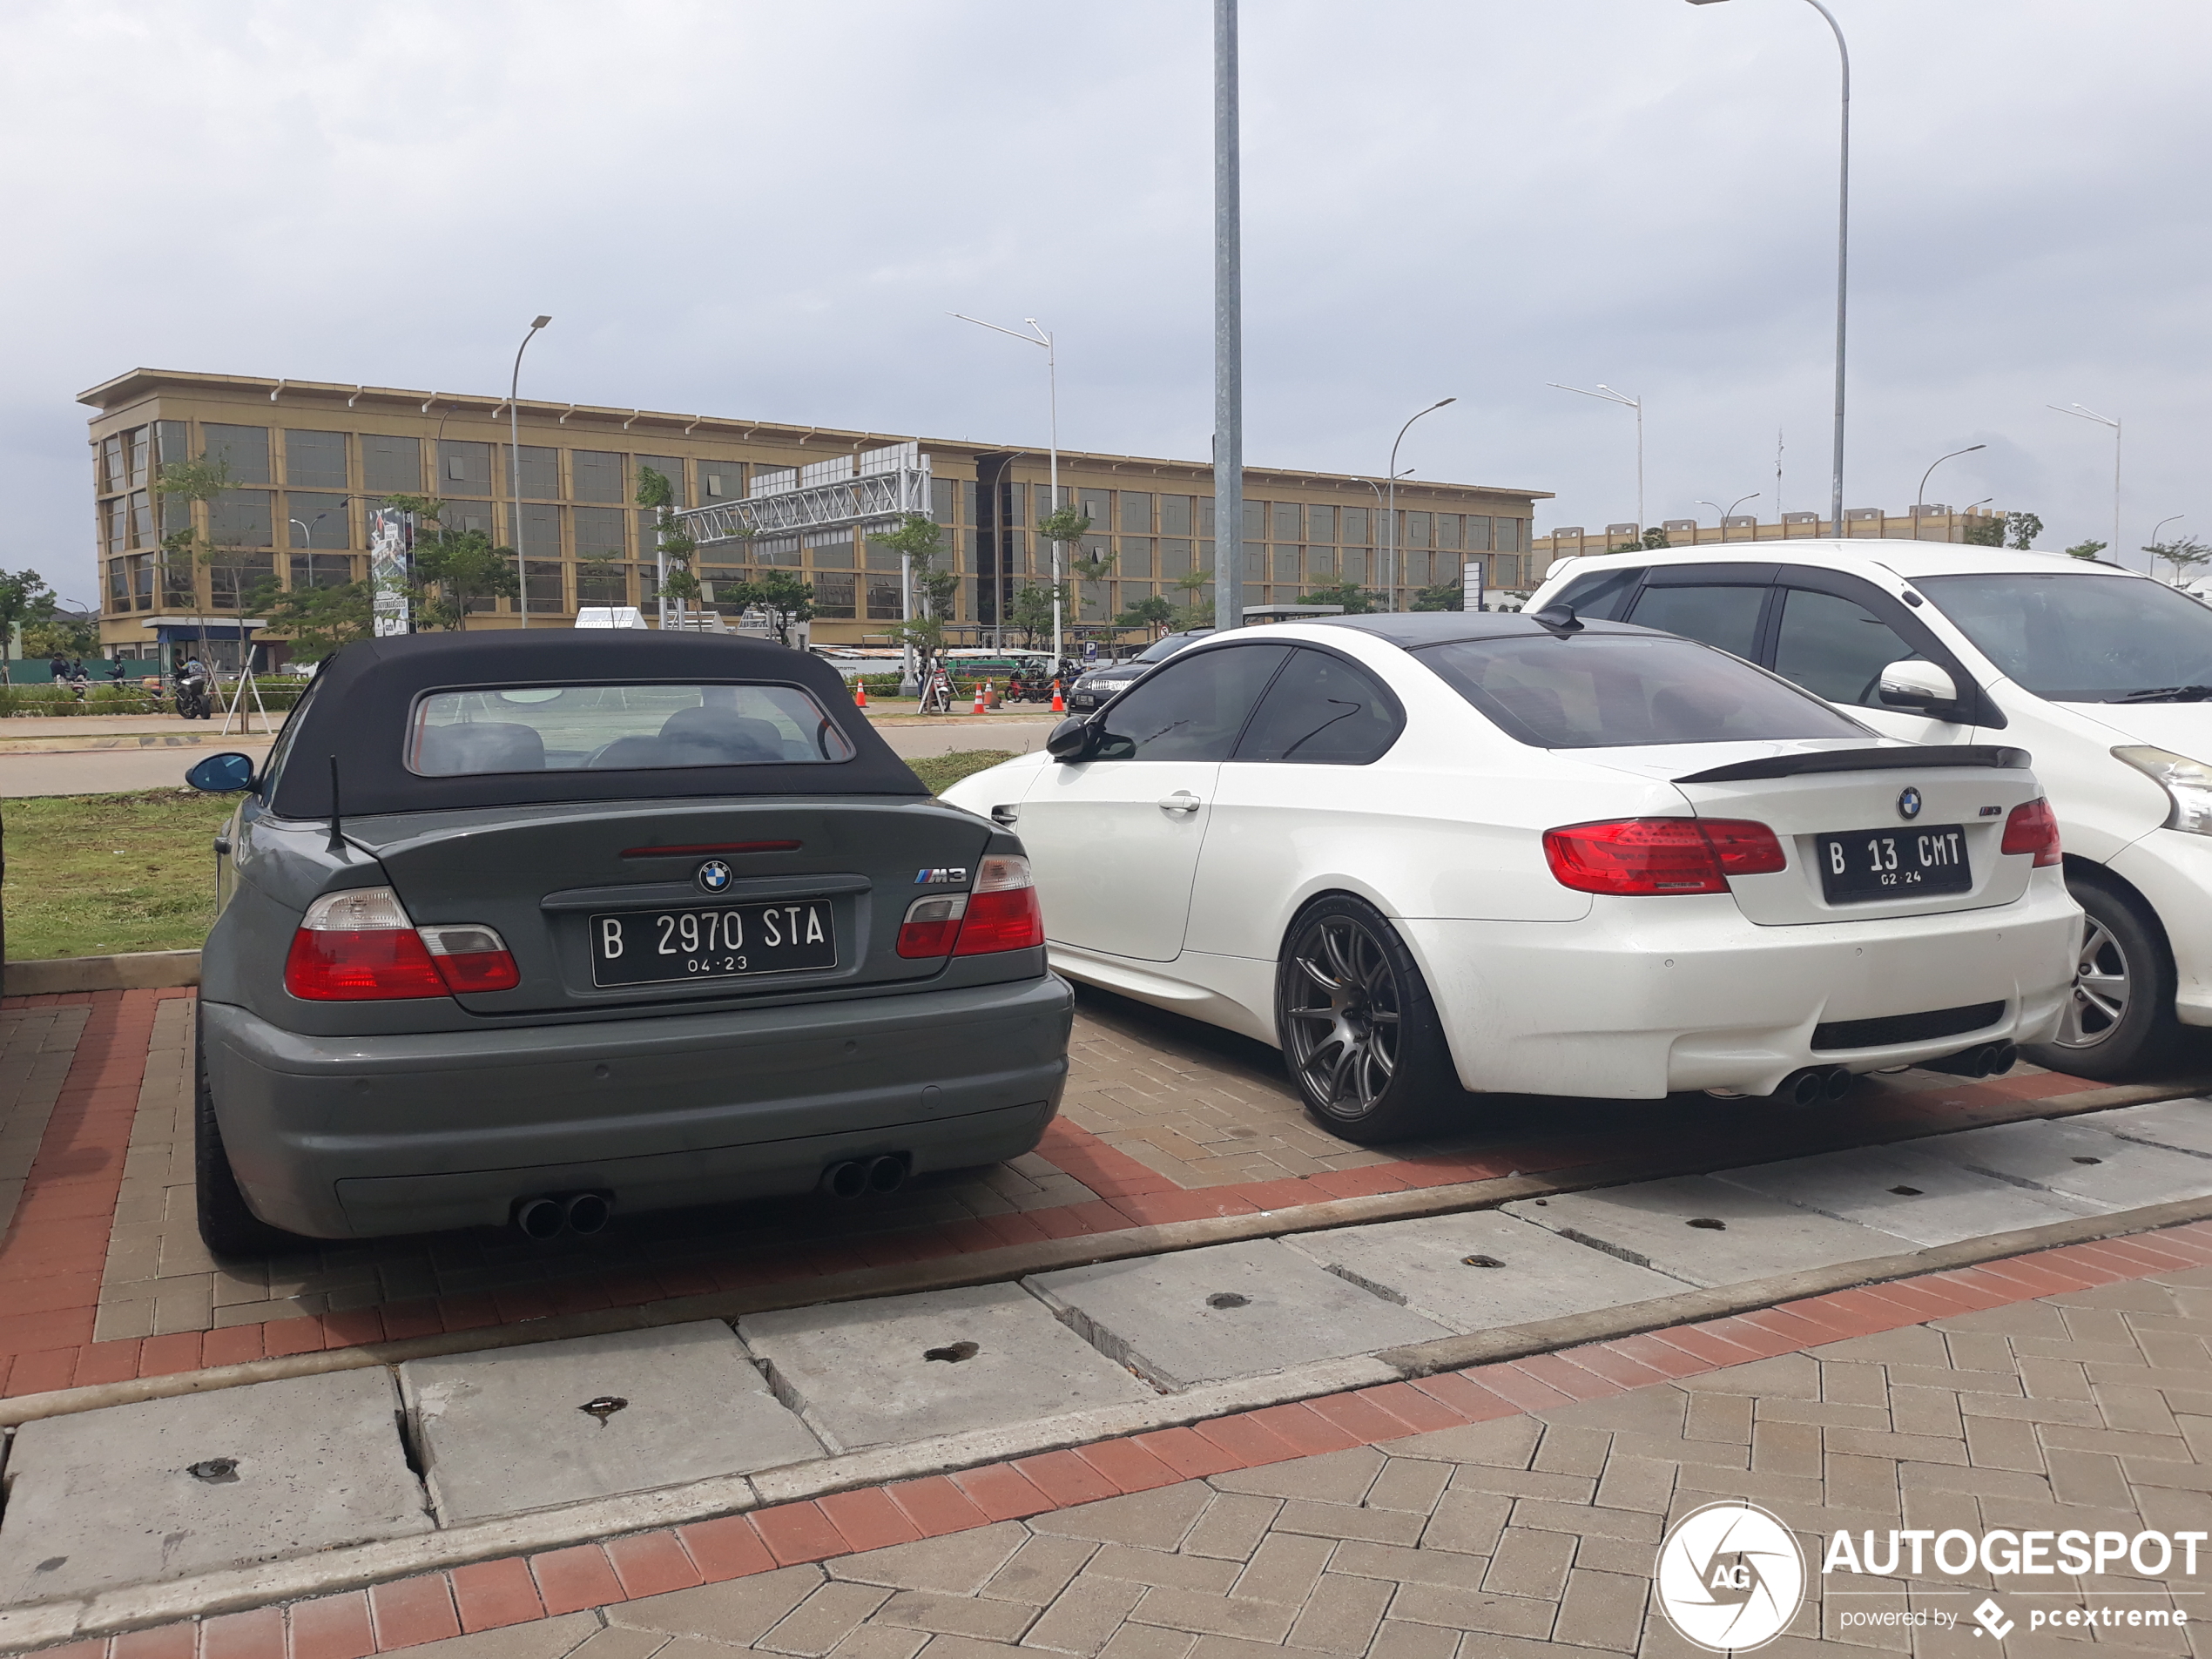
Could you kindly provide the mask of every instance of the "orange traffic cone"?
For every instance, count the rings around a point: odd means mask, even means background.
[[[864,680],[855,679],[855,706],[865,710],[868,704]]]
[[[1060,681],[1056,678],[1054,682],[1050,711],[1057,713],[1065,713],[1065,705]]]
[[[975,686],[974,698],[972,712],[980,715],[986,711],[985,683],[978,681]]]

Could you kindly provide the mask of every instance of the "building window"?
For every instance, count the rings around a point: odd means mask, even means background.
[[[1297,546],[1278,544],[1274,550],[1274,580],[1278,583],[1298,583],[1300,572],[1300,550]]]
[[[1120,493],[1121,529],[1123,532],[1149,535],[1154,531],[1153,497],[1148,493],[1123,491]]]
[[[519,495],[525,500],[551,501],[561,497],[558,450],[548,446],[521,445],[518,451],[502,444],[496,456],[497,482],[494,494],[513,490],[516,457],[519,454]]]
[[[529,611],[532,614],[556,614],[566,609],[563,564],[557,560],[524,560],[523,578]]]
[[[220,545],[268,547],[273,544],[272,494],[269,490],[236,489],[226,491],[210,502],[210,539]]]
[[[634,457],[641,485],[643,469],[650,467],[669,480],[671,487],[672,505],[678,509],[690,505],[683,459],[673,456],[638,455]],[[599,497],[585,496],[579,487],[577,494],[579,499],[596,500]],[[580,469],[584,452],[577,452],[576,462]],[[628,500],[629,496],[617,496],[608,499]]]
[[[624,511],[619,508],[580,507],[571,509],[576,555],[579,560],[621,558],[627,550],[624,540]]]
[[[188,422],[176,420],[164,420],[154,422],[152,427],[158,447],[155,460],[158,465],[191,459],[188,449]]]
[[[1244,540],[1264,540],[1265,529],[1268,506],[1266,502],[1246,499],[1243,504],[1244,527]]]
[[[741,462],[719,461],[700,461],[698,464],[703,502],[710,503],[742,498],[745,489],[745,469]]]
[[[1333,506],[1309,506],[1306,509],[1306,539],[1312,543],[1332,543],[1335,541],[1338,509]]]
[[[364,433],[361,438],[365,489],[373,494],[394,493],[417,494],[422,490],[421,442],[418,438]]]
[[[1158,575],[1161,579],[1172,582],[1189,574],[1192,569],[1190,543],[1177,539],[1161,543]],[[1124,557],[1124,575],[1137,576],[1143,574],[1127,568],[1125,550]]]
[[[1158,527],[1160,535],[1189,537],[1192,533],[1192,502],[1190,497],[1180,496],[1161,496],[1158,499]]]
[[[150,451],[150,428],[142,427],[132,430],[126,436],[128,449],[128,484],[132,489],[143,488],[148,482]]]
[[[518,551],[539,556],[557,558],[562,550],[560,518],[563,509],[553,504],[525,500],[520,506],[520,537],[516,543]],[[509,505],[509,536],[515,529],[511,516],[516,509]]]
[[[439,443],[438,485],[433,494],[492,495],[492,446],[485,442],[445,439]]]
[[[1396,576],[1396,585],[1406,587],[1426,587],[1432,584],[1433,553],[1424,550],[1408,550],[1404,556],[1404,569]]]
[[[267,552],[245,553],[219,551],[209,569],[211,601],[213,609],[239,610],[243,600],[265,584],[275,580],[275,555]]]
[[[620,607],[631,604],[629,568],[618,563],[600,561],[579,563],[577,571],[577,596],[578,607]]]
[[[942,525],[953,523],[955,509],[955,496],[953,481],[932,478],[931,486],[931,499],[930,516],[934,523]]]
[[[129,560],[118,558],[109,561],[107,570],[107,610],[111,613],[125,611],[130,608]]]
[[[122,435],[113,433],[101,442],[96,461],[96,492],[105,495],[120,491],[126,488]]]
[[[749,547],[752,559],[757,565],[792,569],[798,568],[802,561],[799,537],[795,535],[757,538]]]
[[[830,619],[853,619],[855,616],[855,577],[851,573],[840,574],[825,572],[816,576],[813,583],[815,609],[818,615]]]
[[[1341,510],[1341,541],[1348,544],[1364,544],[1369,542],[1370,509],[1347,507]]]
[[[490,502],[481,501],[445,502],[439,523],[449,531],[475,532],[496,538],[496,528]]]
[[[1266,578],[1266,563],[1264,544],[1255,542],[1244,543],[1243,580],[1249,582],[1264,582]]]
[[[1488,551],[1491,547],[1491,520],[1488,516],[1470,515],[1466,517],[1465,549],[1473,551]]]
[[[154,543],[152,506],[150,496],[146,490],[138,489],[129,496],[130,542],[132,546],[149,546]]]
[[[1455,514],[1437,515],[1435,544],[1440,550],[1458,550],[1461,545],[1462,516]]]
[[[1332,584],[1336,580],[1336,550],[1329,547],[1310,546],[1305,550],[1305,574],[1307,583],[1315,586]]]
[[[334,431],[287,429],[284,431],[285,482],[287,485],[344,489],[348,482],[345,433]]]
[[[330,589],[344,586],[354,580],[352,557],[343,555],[310,553],[292,555],[289,559],[290,587],[296,591],[314,589]]]
[[[237,483],[271,483],[268,429],[263,427],[203,422],[201,428],[206,459],[226,462],[231,481]]]
[[[1494,558],[1493,563],[1498,585],[1506,589],[1517,589],[1521,583],[1521,559],[1516,556],[1501,556]]]
[[[598,502],[620,502],[625,500],[621,454],[577,449],[571,452],[571,494],[575,500]]]
[[[1518,552],[1521,546],[1521,521],[1510,518],[1498,518],[1494,520],[1496,548],[1501,552]]]
[[[702,602],[726,615],[739,615],[744,608],[738,595],[749,578],[749,573],[742,568],[721,565],[700,567],[698,571],[702,585]]]
[[[287,545],[297,548],[320,550],[342,550],[353,546],[347,496],[293,491],[286,495]]]
[[[1432,531],[1432,515],[1426,512],[1406,511],[1403,516],[1404,528],[1404,547],[1426,549],[1430,546]]]
[[[853,570],[855,566],[851,529],[847,529],[807,533],[806,538],[809,564],[818,569]]]
[[[901,620],[901,588],[898,582],[871,576],[867,586],[867,612],[868,620]]]
[[[163,584],[162,604],[165,609],[192,610],[198,608],[195,563],[188,553],[177,552],[163,554],[158,560]],[[155,558],[148,555],[142,563],[143,574],[140,589],[150,597]]]
[[[1294,543],[1302,540],[1301,511],[1299,503],[1278,502],[1272,504],[1272,541]]]

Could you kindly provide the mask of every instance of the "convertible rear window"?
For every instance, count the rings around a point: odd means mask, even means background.
[[[1719,651],[1682,638],[1646,635],[1582,633],[1564,638],[1521,637],[1458,642],[1420,650],[1413,654],[1503,731],[1521,743],[1545,748],[1583,748],[1782,738],[1865,738],[1869,730],[1795,687]]]
[[[852,743],[807,691],[785,685],[650,684],[646,685],[543,685],[436,691],[417,698],[407,738],[406,765],[419,776],[449,777],[573,770],[616,770],[845,762],[855,754]]]

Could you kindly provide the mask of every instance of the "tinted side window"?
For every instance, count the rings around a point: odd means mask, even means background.
[[[1851,600],[1838,596],[1797,589],[1784,589],[1775,671],[1833,703],[1880,707],[1877,687],[1881,670],[1892,662],[1915,656],[1917,651],[1884,622]]]
[[[1285,645],[1252,645],[1206,651],[1163,667],[1113,703],[1101,718],[1101,738],[1093,758],[1103,760],[1224,760],[1228,759],[1257,701],[1291,649]]]
[[[1571,607],[1579,617],[1613,620],[1623,620],[1622,614],[1644,571],[1640,568],[1595,572],[1575,579],[1563,589],[1554,602]]]
[[[1758,627],[1764,602],[1770,590],[1764,586],[1716,585],[1649,587],[1642,593],[1629,620],[1636,624],[1690,637],[1750,661],[1756,658]]]
[[[1364,765],[1379,758],[1393,744],[1404,724],[1393,699],[1369,675],[1343,659],[1319,651],[1299,649],[1269,688],[1235,755],[1239,761],[1277,761],[1312,764]]]

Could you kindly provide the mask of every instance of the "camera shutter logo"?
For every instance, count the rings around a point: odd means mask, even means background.
[[[732,880],[732,867],[722,860],[709,860],[700,865],[695,873],[695,883],[704,893],[718,894],[729,889]]]
[[[1898,798],[1897,807],[1901,818],[1910,820],[1918,817],[1922,809],[1922,795],[1915,786],[1906,786]]]
[[[1775,1516],[1754,1505],[1721,1501],[1703,1507],[1679,1519],[1661,1544],[1654,1582],[1661,1609],[1673,1629],[1690,1643],[1710,1653],[1746,1651],[1764,1646],[1783,1632],[1795,1617],[1804,1600],[1807,1568],[1795,1536]]]

